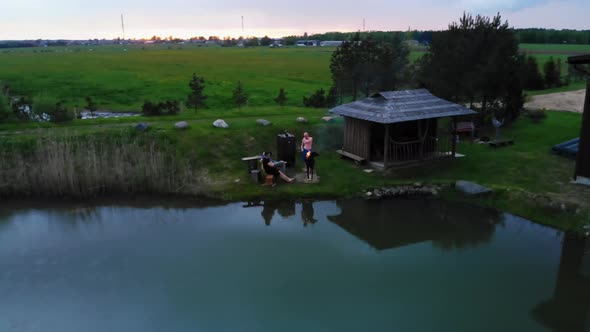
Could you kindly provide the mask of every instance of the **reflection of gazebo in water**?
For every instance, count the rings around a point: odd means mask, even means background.
[[[427,241],[431,241],[436,245],[444,249],[459,248],[467,246],[473,246],[490,241],[501,216],[494,210],[462,205],[455,205],[434,200],[399,200],[377,201],[351,200],[343,204],[337,202],[342,214],[335,216],[328,216],[329,220],[379,250],[390,249]]]
[[[336,107],[329,112],[345,117],[344,140],[343,147],[340,153],[358,160],[366,160],[385,167],[399,165],[421,161],[455,157],[455,145],[450,124],[441,127],[438,119],[449,118],[454,122],[456,117],[475,114],[475,112],[465,107],[436,97],[425,89],[400,91],[382,92],[371,97]]]
[[[532,315],[536,321],[556,332],[561,331],[571,331],[578,332],[588,331],[590,327],[590,311],[590,279],[588,261],[589,257],[585,259],[585,254],[587,250],[586,238],[580,237],[574,234],[569,234],[565,233],[563,241],[562,250],[557,278],[554,293],[552,298],[536,306],[532,311]],[[582,272],[586,269],[586,275]]]

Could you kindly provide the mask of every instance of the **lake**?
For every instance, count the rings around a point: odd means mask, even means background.
[[[517,217],[491,210],[430,200],[365,200],[226,203],[178,200],[139,199],[103,201],[92,205],[79,203],[0,202],[0,332],[9,331],[98,331],[499,331],[589,331],[590,271],[585,239],[547,228]]]

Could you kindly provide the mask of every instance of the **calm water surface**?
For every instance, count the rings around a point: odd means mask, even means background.
[[[589,331],[590,267],[585,240],[531,223],[516,217],[487,210],[432,201],[412,200],[377,201],[347,200],[318,202],[273,202],[199,206],[194,203],[119,203],[90,207],[76,204],[50,208],[0,204],[0,331],[49,331],[64,332],[77,331],[422,331]]]

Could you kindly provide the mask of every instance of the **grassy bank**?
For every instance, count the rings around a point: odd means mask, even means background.
[[[338,197],[359,195],[368,188],[418,182],[444,184],[450,184],[459,179],[474,181],[492,187],[496,192],[491,196],[467,201],[497,208],[546,224],[565,229],[580,229],[584,223],[590,222],[590,188],[570,184],[575,162],[549,153],[550,146],[578,136],[580,123],[580,114],[549,112],[546,120],[537,124],[524,117],[503,130],[503,136],[515,139],[515,146],[495,150],[487,146],[461,141],[457,150],[467,156],[453,161],[396,171],[367,173],[352,163],[341,160],[334,151],[341,146],[342,124],[340,120],[329,123],[320,120],[326,111],[289,107],[284,109],[263,107],[229,111],[209,110],[197,113],[187,112],[176,117],[87,120],[78,120],[67,126],[28,124],[0,125],[0,147],[5,157],[0,163],[0,192],[6,195],[17,192],[24,194],[44,193],[40,188],[47,188],[51,194],[76,195],[92,195],[107,192],[154,192],[176,194],[202,194],[213,197],[234,200],[269,198],[303,198]],[[322,179],[318,184],[283,184],[273,189],[250,182],[245,165],[240,158],[276,148],[276,137],[284,129],[301,136],[302,131],[309,131],[314,137],[319,157],[316,170]],[[151,127],[147,132],[135,132],[130,126],[140,121],[148,121]],[[228,130],[213,128],[211,123],[221,116],[231,125]],[[188,120],[190,128],[183,131],[173,130],[173,123],[181,119]],[[258,127],[254,120],[262,117],[274,122],[271,127]],[[443,195],[449,199],[466,200],[450,191]],[[299,115],[309,119],[309,124],[299,124],[295,120]],[[11,148],[18,150],[17,156],[6,157]]]

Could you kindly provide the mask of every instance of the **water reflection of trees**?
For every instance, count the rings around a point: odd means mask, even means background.
[[[468,246],[475,246],[490,241],[501,216],[497,211],[473,206],[443,202],[436,200],[381,200],[375,201],[355,200],[337,201],[342,213],[337,216],[329,216],[328,219],[359,238],[365,241],[378,250],[384,250],[427,241],[431,241],[436,246],[442,249],[462,248]]]
[[[539,304],[533,309],[531,313],[534,319],[546,327],[556,332],[560,331],[573,331],[577,332],[588,331],[590,326],[589,322],[590,296],[590,277],[583,275],[582,270],[585,254],[587,251],[587,238],[570,233],[565,233],[562,245],[562,250],[557,278],[554,292],[552,298]]]

